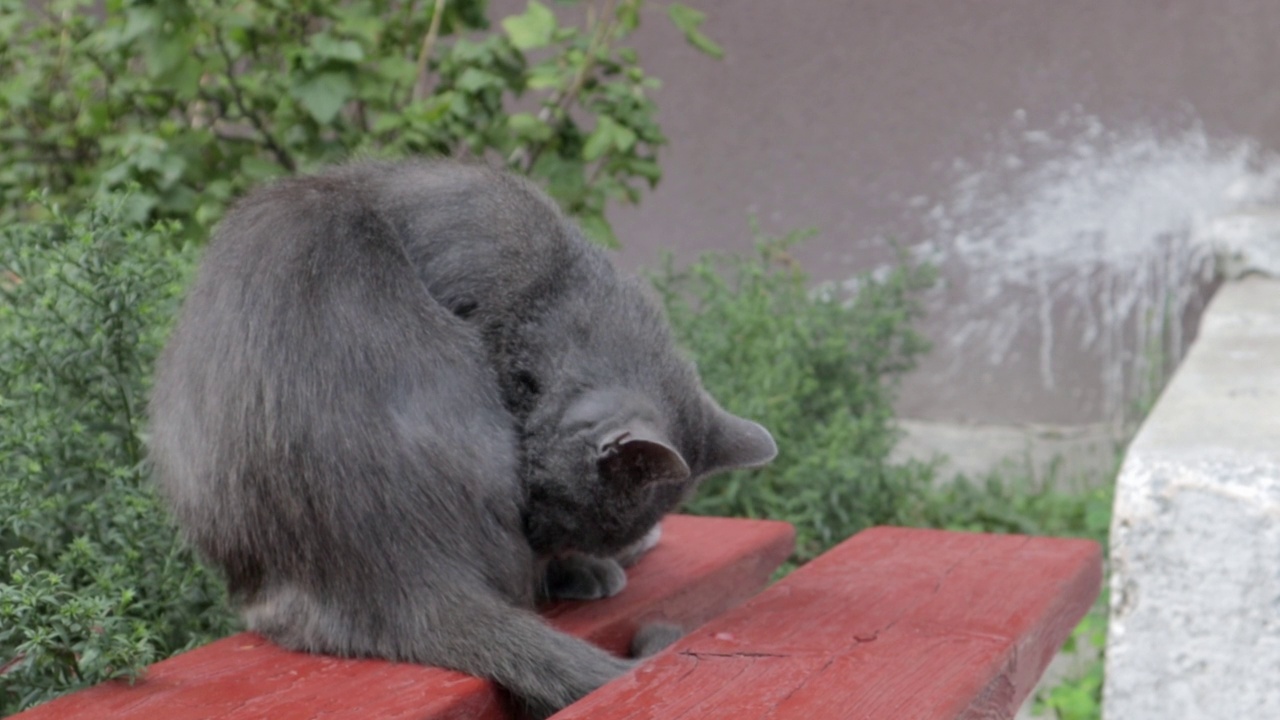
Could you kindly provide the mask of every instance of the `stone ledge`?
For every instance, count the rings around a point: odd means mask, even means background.
[[[1251,277],[1223,285],[1206,311],[1198,339],[1130,446],[1119,477],[1111,537],[1112,589],[1104,710],[1107,719],[1158,720],[1280,717],[1280,499],[1280,280]]]
[[[1084,425],[1048,425],[1038,424],[1004,425],[962,423],[901,419],[898,424],[903,434],[890,457],[893,462],[912,460],[938,463],[938,482],[948,482],[958,475],[978,480],[993,474],[1015,482],[1033,481],[1037,486],[1048,483],[1065,490],[1078,490],[1109,482],[1115,475],[1118,448],[1122,447],[1126,429],[1114,423],[1096,423]]]

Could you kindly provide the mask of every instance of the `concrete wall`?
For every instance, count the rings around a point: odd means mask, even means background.
[[[1224,285],[1205,312],[1199,338],[1130,447],[1119,479],[1112,532],[1111,622],[1107,650],[1104,716],[1118,720],[1200,720],[1280,717],[1280,280],[1251,277]]]

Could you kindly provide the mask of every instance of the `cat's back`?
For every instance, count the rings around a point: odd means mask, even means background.
[[[353,180],[367,191],[377,212],[396,232],[428,292],[460,316],[477,304],[489,310],[527,304],[529,299],[576,284],[581,285],[585,274],[613,271],[606,258],[583,238],[575,225],[565,217],[555,202],[526,178],[475,163],[446,160],[414,160],[393,162],[354,163],[339,170],[340,176]]]
[[[380,215],[401,237],[416,270],[431,295],[449,310],[488,329],[488,340],[508,353],[541,352],[530,346],[551,344],[582,356],[582,363],[598,366],[624,364],[635,367],[641,355],[662,374],[674,367],[683,376],[682,360],[673,357],[664,315],[647,285],[617,270],[604,250],[590,242],[550,197],[526,178],[480,165],[450,161],[411,161],[354,165],[343,170],[369,190]],[[497,358],[500,369],[508,363]]]
[[[211,527],[218,502],[259,498],[234,512],[269,513],[273,489],[304,480],[310,503],[340,509],[343,489],[359,487],[387,507],[410,507],[398,499],[411,479],[435,478],[435,488],[462,488],[478,504],[510,494],[513,432],[510,419],[502,408],[476,332],[429,297],[411,263],[399,234],[380,211],[376,184],[348,168],[273,182],[252,192],[235,205],[215,231],[158,366],[151,400],[152,456],[160,483],[189,527]],[[348,478],[383,478],[379,481],[348,485]],[[327,518],[318,525],[360,526]]]

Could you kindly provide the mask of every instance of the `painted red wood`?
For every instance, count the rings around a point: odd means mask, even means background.
[[[152,665],[145,678],[132,686],[122,682],[108,683],[60,698],[15,716],[13,720],[256,720],[329,720],[378,718],[384,720],[496,719],[506,717],[492,684],[464,675],[435,668],[373,660],[345,660],[285,651],[251,633],[241,633]],[[603,601],[559,604],[546,612],[555,625],[621,653],[638,624],[654,619],[667,619],[692,628],[759,591],[793,548],[794,530],[780,522],[673,516],[664,521],[664,534],[660,544],[629,572],[629,585],[619,596]]]
[[[628,675],[613,682],[555,716],[555,720],[754,718],[937,720],[1012,718],[1061,644],[1098,595],[1102,579],[1100,547],[1090,541],[887,528],[876,528],[859,534],[799,570],[750,601],[693,632]]]

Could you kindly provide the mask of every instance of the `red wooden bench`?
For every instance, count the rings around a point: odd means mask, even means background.
[[[970,720],[1013,717],[1063,642],[1097,597],[1102,579],[1100,547],[1091,541],[876,527],[857,535],[792,574],[753,599],[696,630],[630,674],[615,681],[555,716],[555,720],[645,718],[774,718],[898,720]]]
[[[555,605],[545,613],[558,627],[620,652],[638,625],[660,618],[699,628],[664,652],[556,716],[562,718],[768,717],[921,719],[1010,717],[1100,589],[1101,559],[1097,545],[1083,541],[880,528],[861,533],[749,601],[791,550],[794,533],[785,523],[676,516],[665,520],[663,542],[631,570],[627,590],[610,600]],[[393,718],[423,720],[503,718],[503,705],[490,683],[441,669],[371,660],[343,660],[284,651],[246,632],[155,664],[135,685],[115,681],[69,695],[15,716],[15,720],[133,719],[194,720]]]

